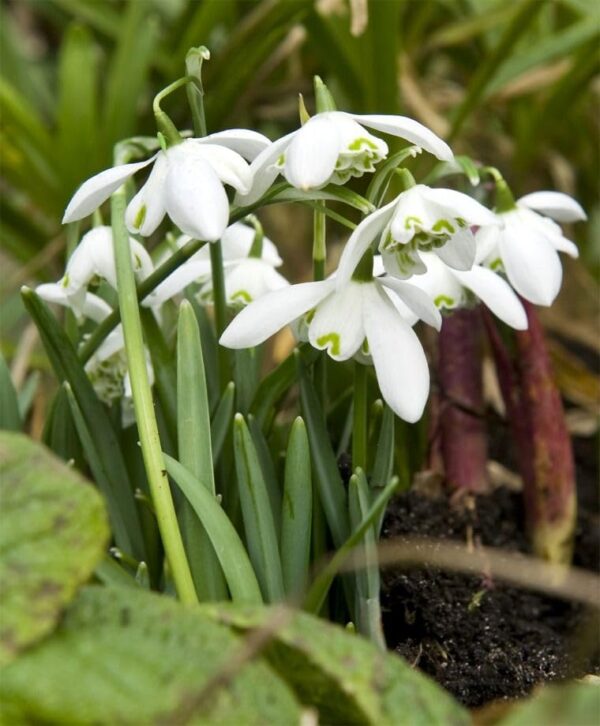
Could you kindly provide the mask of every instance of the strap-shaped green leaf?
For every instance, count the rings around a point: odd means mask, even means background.
[[[213,454],[213,464],[216,466],[232,422],[232,418],[235,398],[235,385],[232,381],[226,387],[216,409],[211,425],[211,431]]]
[[[22,424],[17,395],[10,373],[3,356],[0,354],[0,429],[18,431],[21,429]]]

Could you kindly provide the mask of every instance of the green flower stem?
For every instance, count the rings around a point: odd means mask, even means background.
[[[495,211],[501,213],[507,212],[516,208],[514,197],[506,181],[498,169],[490,166],[481,168],[481,172],[489,174],[493,179],[495,183]]]
[[[227,324],[227,310],[224,273],[221,241],[209,244],[213,287],[213,292],[215,316],[215,321],[218,341]],[[223,391],[231,379],[231,361],[230,354],[228,349],[219,344],[218,346],[219,376],[220,390]]]
[[[177,129],[167,114],[161,108],[160,104],[163,99],[181,87],[189,83],[195,81],[193,77],[184,76],[169,85],[158,93],[154,98],[152,107],[156,122],[160,132],[164,135],[168,145],[174,145],[181,142],[182,138]]]
[[[323,280],[325,276],[326,250],[326,224],[325,201],[321,200],[317,202],[317,207],[314,212],[313,219],[313,277],[315,281]]]
[[[367,419],[368,415],[367,404],[367,367],[355,360],[354,365],[353,415],[352,452],[352,469],[355,470],[358,466],[366,472],[367,468]]]
[[[141,443],[142,453],[158,524],[166,554],[172,573],[178,595],[183,603],[193,604],[198,602],[179,529],[164,463],[146,362],[141,323],[128,234],[125,223],[126,196],[123,186],[111,198],[111,212],[119,302],[136,419]]]

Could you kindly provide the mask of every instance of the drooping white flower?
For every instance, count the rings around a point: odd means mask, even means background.
[[[249,193],[238,193],[235,201],[241,205],[252,204],[260,198],[271,185],[279,174],[283,175],[291,185],[304,191],[320,188],[329,183],[343,184],[351,177],[374,171],[375,165],[388,155],[388,146],[384,141],[369,133],[364,127],[402,138],[444,160],[448,161],[454,158],[450,147],[429,129],[416,121],[407,117],[390,115],[359,115],[336,111],[329,111],[314,115],[300,128],[275,142],[259,154],[251,165],[252,187]]]
[[[131,386],[127,364],[122,326],[120,324],[109,333],[86,363],[85,370],[99,399],[111,407],[116,400],[121,399],[121,414],[122,424],[125,428],[135,421]],[[83,316],[100,324],[111,312],[112,308],[100,297],[84,290],[81,305],[78,309]],[[36,293],[44,300],[71,309],[76,312],[64,286],[59,283],[46,283],[36,287]],[[145,349],[146,363],[150,385],[154,385],[154,372],[148,351]]]
[[[480,299],[493,313],[508,325],[518,330],[527,329],[527,316],[523,306],[517,295],[502,277],[486,267],[476,264],[468,271],[460,271],[450,268],[432,253],[421,253],[427,269],[426,273],[411,278],[411,283],[424,291],[434,302],[439,309],[453,310],[470,304],[473,295]]]
[[[256,229],[241,222],[236,222],[225,230],[221,239],[224,267],[226,294],[228,303],[233,305],[244,304],[267,292],[278,289],[289,284],[274,268],[281,266],[283,262],[274,243],[267,237],[263,235],[261,258],[249,257],[255,239]],[[207,302],[212,300],[212,286],[210,252],[206,245],[193,255],[161,283],[146,300],[145,304],[158,305],[178,294],[191,283],[197,283],[201,285],[199,293],[200,300]],[[190,237],[182,236],[175,242],[179,248],[190,241]]]
[[[424,352],[418,337],[393,304],[382,280],[375,278],[365,282],[352,279],[337,291],[334,277],[323,281],[298,284],[266,295],[246,307],[235,317],[221,337],[220,344],[232,348],[244,348],[259,345],[281,328],[303,317],[311,345],[328,353],[334,360],[343,361],[355,356],[363,360],[365,354],[371,357],[382,394],[389,406],[401,417],[408,421],[417,421],[422,414],[429,392],[429,372]],[[395,281],[394,294],[401,296],[403,303],[429,324],[439,328],[442,319],[431,300],[420,290],[407,283]]]
[[[101,278],[107,281],[113,288],[117,290],[117,277],[114,256],[112,230],[106,226],[99,226],[89,231],[84,235],[68,260],[65,272],[58,284],[63,288],[71,306],[77,317],[85,314],[83,307],[88,286],[96,278]],[[148,253],[142,245],[134,239],[130,237],[131,258],[135,276],[140,281],[144,279],[153,271],[154,267],[151,259]]]
[[[481,249],[481,256],[487,266],[504,271],[515,290],[526,299],[535,304],[547,306],[551,305],[560,290],[562,279],[562,266],[558,252],[564,252],[573,257],[578,257],[578,249],[574,243],[565,238],[560,227],[549,216],[561,222],[574,222],[586,219],[586,214],[580,205],[566,194],[547,191],[529,194],[516,201],[516,208],[497,214],[496,225],[480,229],[476,235],[477,244]]]
[[[468,195],[449,189],[438,189],[419,184],[404,191],[393,201],[365,218],[353,232],[341,256],[337,275],[338,285],[343,285],[351,276],[356,266],[373,241],[379,237],[378,249],[381,253],[385,269],[392,275],[401,279],[425,272],[426,268],[420,256],[422,252],[432,251],[446,264],[458,270],[469,270],[474,263],[476,244],[469,225],[487,225],[497,223],[496,215]]]
[[[229,217],[229,204],[223,184],[231,185],[237,192],[245,193],[249,190],[251,181],[250,167],[245,159],[251,160],[270,143],[266,137],[250,130],[231,130],[199,139],[191,138],[162,150],[146,161],[120,165],[104,171],[87,180],[75,193],[65,212],[63,223],[76,221],[90,214],[136,172],[153,163],[153,167],[147,180],[128,205],[126,213],[126,222],[130,232],[148,236],[153,233],[166,215],[185,233],[196,239],[215,241],[219,239],[227,226]]]

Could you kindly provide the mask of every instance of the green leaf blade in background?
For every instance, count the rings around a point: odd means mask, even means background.
[[[0,495],[2,511],[2,526],[0,530],[0,591],[2,595],[2,617],[0,623],[0,665],[5,665],[16,657],[22,650],[46,635],[54,628],[64,608],[72,599],[80,585],[87,581],[101,557],[109,536],[106,514],[102,500],[89,483],[40,445],[20,434],[1,432],[0,437]]]
[[[11,376],[10,371],[7,366],[4,358],[0,353],[0,430],[20,431],[22,426],[21,414],[20,414],[18,398]]]
[[[130,587],[89,587],[82,591],[55,635],[6,668],[0,683],[1,723],[116,723],[145,724],[156,723],[251,724],[300,723],[300,707],[291,690],[264,661],[247,662],[232,678],[216,679],[225,672],[243,647],[243,640],[195,608],[186,608],[173,600]]]

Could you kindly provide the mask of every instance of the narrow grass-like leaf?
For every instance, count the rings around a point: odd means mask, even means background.
[[[204,526],[214,548],[224,573],[233,601],[242,604],[262,604],[263,601],[257,579],[243,544],[236,530],[216,499],[201,482],[200,482],[176,460],[165,454],[165,465],[169,474],[188,500]]]
[[[234,377],[236,388],[236,395],[237,409],[246,415],[255,395],[258,384],[259,376],[260,358],[258,348],[237,349],[234,353]]]
[[[366,532],[371,528],[384,509],[388,501],[398,486],[398,479],[394,478],[372,504],[358,526],[347,539],[338,549],[335,554],[315,579],[306,596],[303,607],[307,611],[315,613],[319,612],[335,577],[343,566],[345,560],[363,538]]]
[[[211,423],[211,434],[213,454],[213,463],[215,466],[219,458],[232,421],[232,417],[235,399],[235,384],[231,381],[226,387],[220,400],[217,407]]]
[[[371,478],[370,483],[371,488],[375,491],[384,488],[392,476],[394,460],[395,432],[395,422],[394,413],[386,404],[384,408]]]
[[[290,434],[286,457],[285,468],[284,489],[281,520],[281,558],[285,591],[288,597],[292,596],[305,586],[308,576],[310,557],[312,506],[312,489],[310,451],[306,430],[302,417],[297,417],[293,425]]]
[[[153,313],[148,309],[141,307],[140,311],[147,347],[149,351],[155,378],[155,386],[171,441],[176,441],[177,417],[176,402],[177,398],[176,389],[176,376],[174,355],[165,341],[163,334]]]
[[[380,582],[379,571],[377,559],[377,534],[376,530],[378,515],[372,525],[365,532],[362,544],[364,554],[365,568],[359,570],[356,574],[355,581],[357,586],[356,593],[357,604],[355,610],[359,632],[368,637],[384,651],[385,643],[382,630],[380,604],[379,600]],[[371,500],[369,488],[364,472],[358,468],[355,474],[351,476],[349,484],[349,508],[351,525],[353,530],[357,529],[368,514]]]
[[[280,518],[282,497],[279,483],[275,469],[270,448],[259,424],[253,416],[249,414],[248,419],[248,427],[250,431],[258,457],[266,485],[276,530],[279,539],[281,528],[281,523]]]
[[[38,389],[41,375],[39,370],[35,370],[27,377],[21,389],[17,393],[18,405],[20,416],[23,421],[26,419]]]
[[[42,440],[45,445],[66,462],[70,462],[80,471],[85,470],[85,462],[82,445],[72,416],[66,393],[63,387],[60,387],[51,401],[44,425]]]
[[[270,198],[272,202],[314,202],[314,200],[339,202],[356,209],[363,214],[368,214],[376,209],[370,201],[352,190],[339,186],[329,185],[323,189],[304,192],[291,186],[286,187],[279,191]]]
[[[263,474],[252,438],[242,415],[237,413],[234,419],[234,450],[238,485],[244,526],[249,554],[257,575],[265,600],[269,602],[276,602],[284,599],[284,591],[278,543],[273,514]]]
[[[186,292],[186,298],[193,308],[199,326],[205,371],[206,383],[210,404],[211,412],[213,412],[219,401],[219,388],[218,365],[217,341],[213,325],[208,316],[205,308],[199,304],[192,292],[188,289]]]
[[[183,301],[180,307],[177,334],[177,421],[178,451],[180,463],[205,487],[211,495],[215,495],[210,416],[199,329],[193,309],[189,302]],[[181,528],[196,589],[200,600],[225,600],[227,594],[219,562],[205,530],[190,504],[186,501],[181,511]]]
[[[139,584],[133,576],[131,575],[109,555],[105,556],[96,567],[94,574],[97,579],[105,585],[113,587],[127,587],[138,588]]]
[[[144,545],[138,512],[117,438],[104,408],[98,399],[71,342],[37,294],[28,288],[23,288],[22,293],[25,306],[36,324],[46,351],[56,375],[61,382],[68,381],[70,385],[98,455],[98,460],[106,478],[110,483],[110,494],[113,501],[109,508],[112,512],[119,511],[126,525],[126,535],[130,544],[127,548],[136,559],[144,559]]]
[[[0,429],[16,431],[20,431],[22,426],[17,394],[10,373],[3,356],[0,353]]]
[[[305,366],[299,361],[300,394],[303,416],[307,428],[313,463],[314,475],[327,521],[337,547],[341,546],[348,536],[349,530],[349,525],[347,513],[347,498],[330,442],[330,438],[326,428],[324,414],[313,384],[309,377]]]

